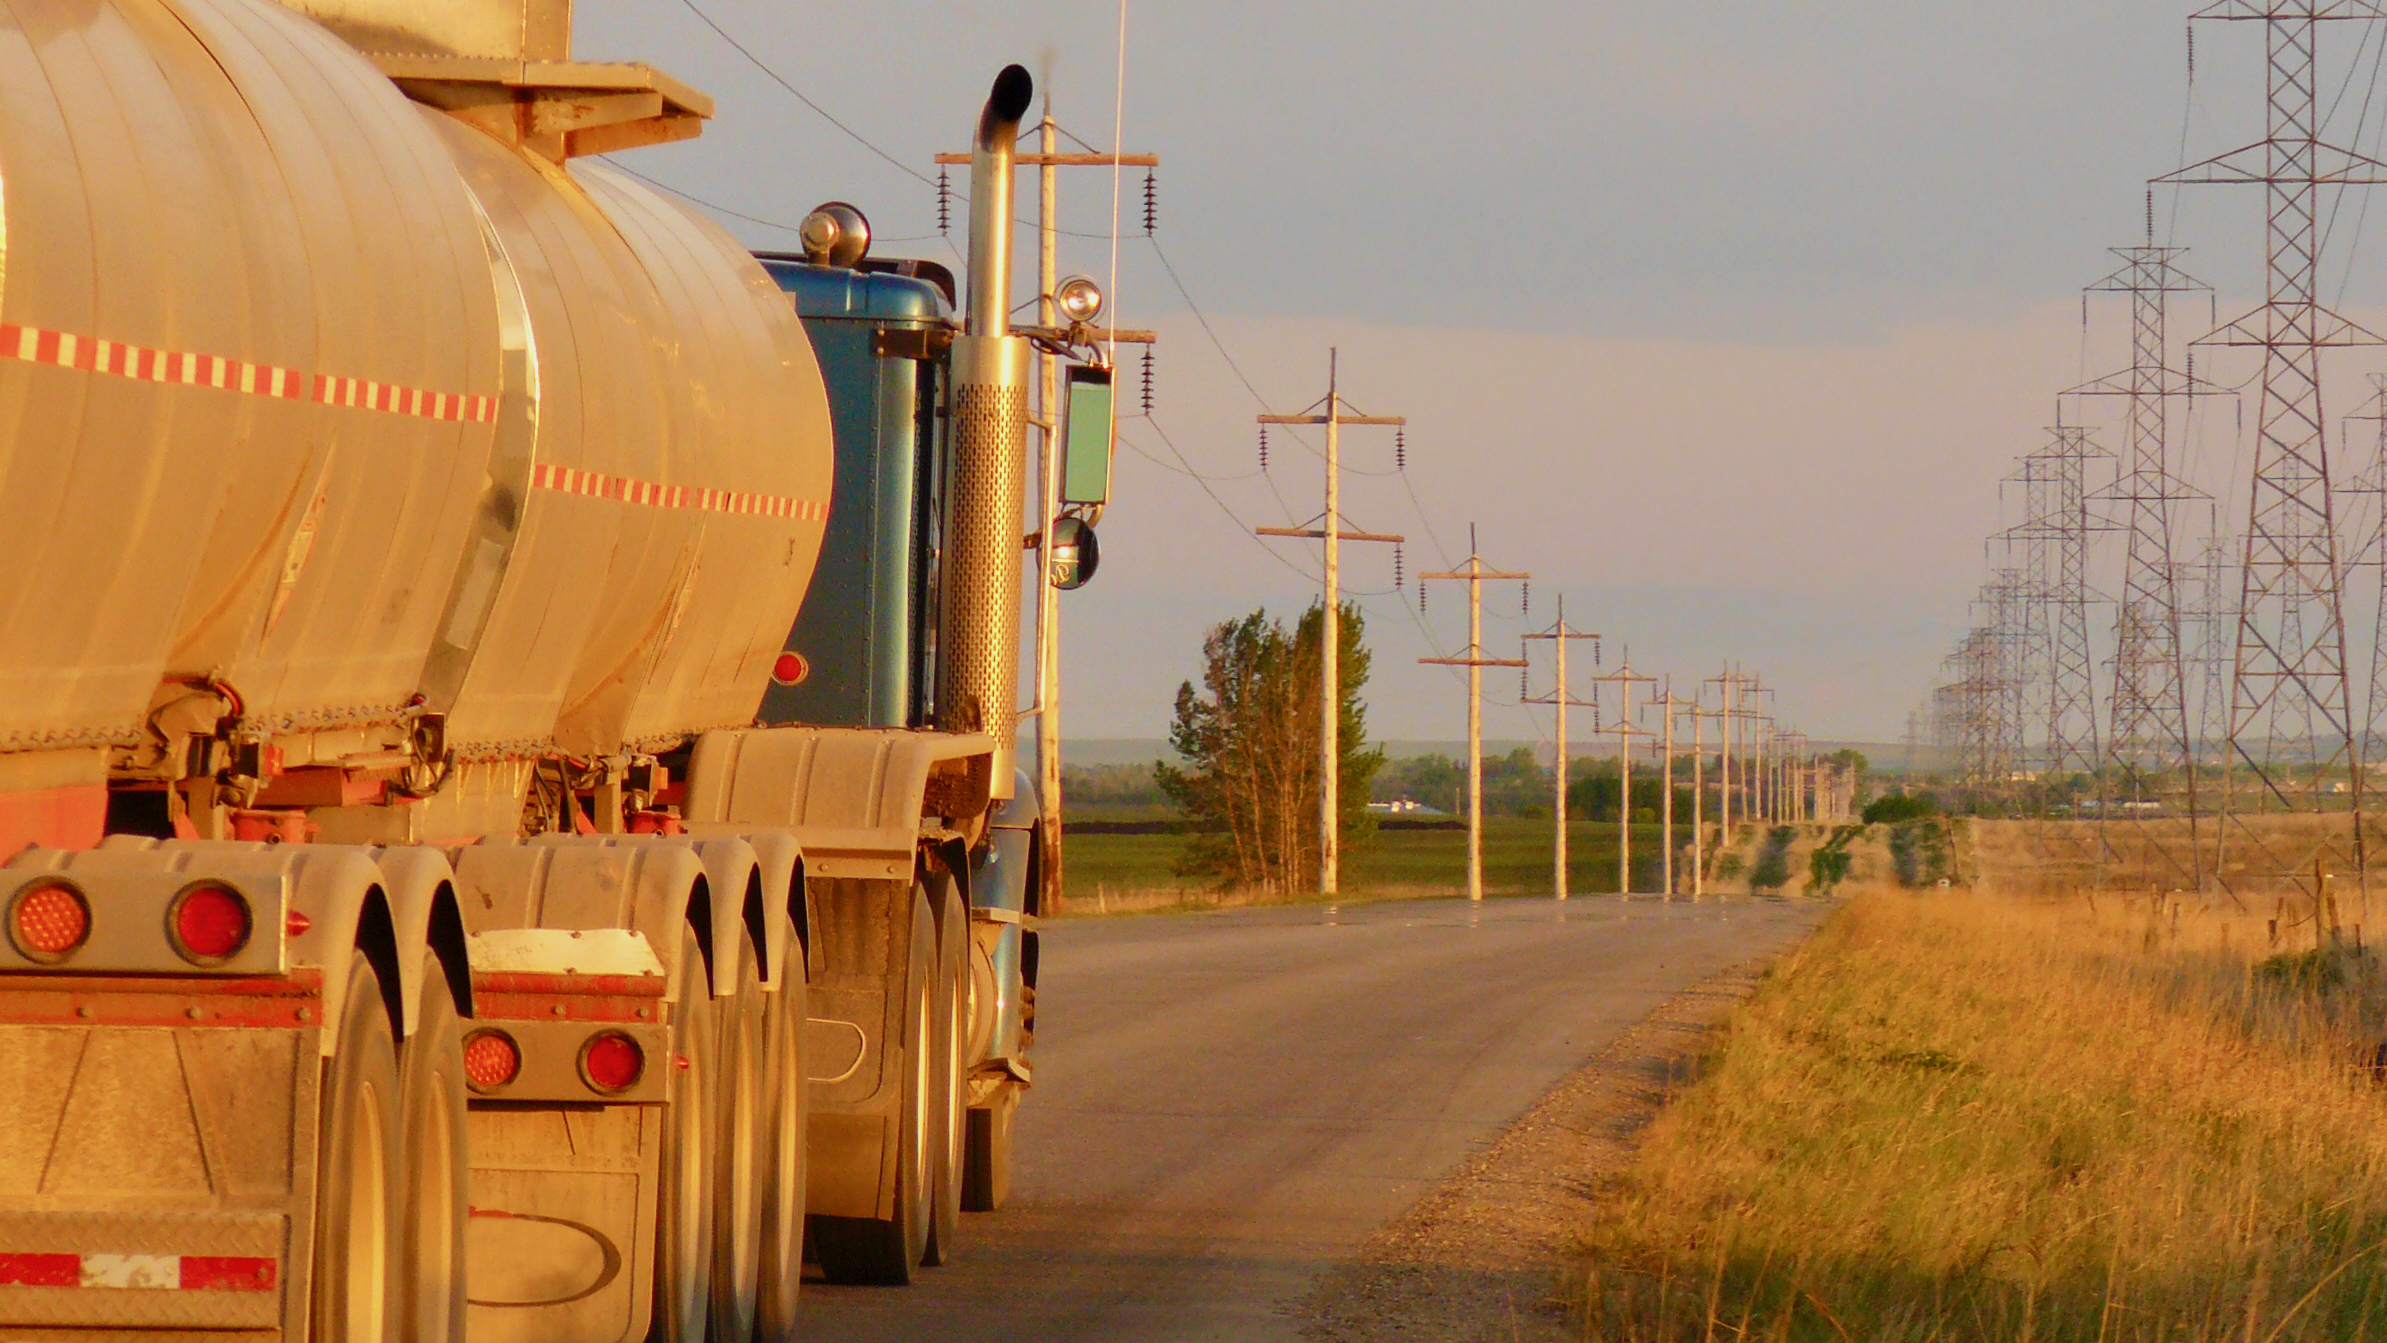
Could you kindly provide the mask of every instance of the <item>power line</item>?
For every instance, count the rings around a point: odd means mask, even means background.
[[[680,0],[681,4],[756,68],[796,99],[857,143],[887,163],[924,184],[934,186],[935,182],[924,174],[902,162],[855,130],[801,91],[735,38],[693,0]]]

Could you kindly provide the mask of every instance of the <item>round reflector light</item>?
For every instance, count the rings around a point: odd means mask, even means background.
[[[644,1063],[643,1050],[632,1038],[619,1032],[604,1032],[592,1037],[583,1047],[580,1058],[580,1067],[584,1079],[592,1089],[608,1094],[620,1093],[635,1085],[643,1075]]]
[[[478,1092],[492,1091],[512,1082],[520,1074],[521,1058],[517,1045],[506,1033],[492,1029],[481,1029],[470,1033],[463,1042],[462,1053],[465,1076],[469,1088]]]
[[[72,886],[57,882],[36,882],[21,890],[11,903],[8,922],[10,940],[21,955],[38,963],[55,964],[65,960],[86,943],[91,930],[91,914],[82,894]]]
[[[248,942],[253,928],[249,903],[237,892],[225,886],[204,882],[184,888],[174,899],[168,910],[167,926],[170,943],[182,958],[198,966],[218,966],[238,954]]]
[[[809,676],[809,662],[802,655],[794,652],[783,652],[775,658],[772,674],[775,683],[785,686],[801,684]]]

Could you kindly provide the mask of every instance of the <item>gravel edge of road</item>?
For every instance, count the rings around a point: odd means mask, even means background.
[[[1670,999],[1542,1096],[1527,1113],[1416,1204],[1370,1237],[1355,1256],[1321,1275],[1294,1311],[1303,1338],[1318,1343],[1363,1343],[1423,1339],[1492,1343],[1565,1340],[1582,1336],[1558,1296],[1558,1279],[1573,1232],[1593,1215],[1601,1185],[1631,1159],[1639,1135],[1673,1092],[1697,1078],[1707,1041],[1733,1009],[1753,994],[1767,968],[1792,949],[1746,962]]]

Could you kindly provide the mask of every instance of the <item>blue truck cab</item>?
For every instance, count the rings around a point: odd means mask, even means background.
[[[951,274],[935,262],[862,259],[852,266],[812,263],[799,255],[761,252],[755,256],[794,304],[815,352],[827,393],[834,443],[832,496],[821,557],[757,718],[766,725],[926,728],[934,723],[939,563],[947,456],[946,391],[956,292]],[[1021,1087],[1028,1081],[1036,960],[1037,788],[1022,771],[1013,796],[992,815],[987,840],[973,855],[968,892],[972,909],[971,1141],[980,1142],[988,1125],[1007,1127]],[[982,1207],[1001,1201],[999,1190],[972,1198]]]
[[[949,342],[954,329],[951,275],[931,262],[864,262],[857,268],[810,264],[798,256],[760,252],[758,259],[796,306],[813,346],[826,387],[835,440],[831,509],[815,576],[761,706],[761,723],[920,728],[933,720],[938,561],[945,438],[944,397]]]

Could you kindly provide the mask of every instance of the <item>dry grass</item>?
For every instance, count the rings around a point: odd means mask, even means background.
[[[2369,1066],[2387,986],[2373,959],[2342,950],[2282,957],[2270,946],[2264,918],[2199,912],[2165,902],[2028,902],[1974,894],[1861,893],[1775,974],[1720,1038],[1705,1075],[1654,1123],[1634,1167],[1606,1191],[1571,1285],[1587,1337],[1621,1340],[2233,1340],[2250,1343],[2387,1337],[2387,1100]]]

